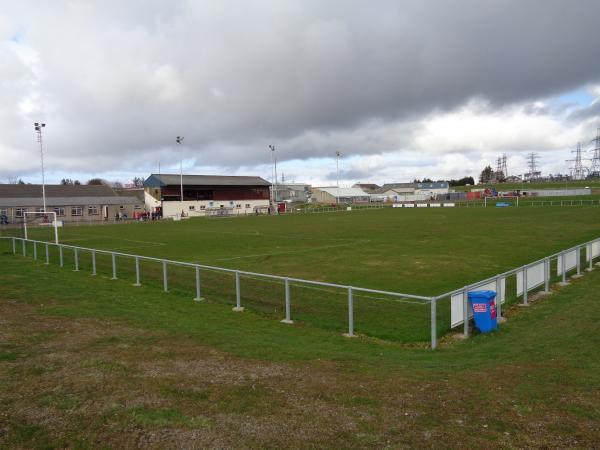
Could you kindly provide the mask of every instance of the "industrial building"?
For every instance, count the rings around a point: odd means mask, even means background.
[[[185,217],[219,215],[242,215],[262,213],[268,213],[270,204],[270,183],[262,178],[254,176],[185,175],[181,176],[177,174],[152,174],[144,181],[145,203],[148,210],[163,217],[172,217],[176,218]]]
[[[144,203],[135,196],[119,196],[111,187],[103,185],[45,185],[46,201],[46,211],[56,213],[57,220],[64,222],[83,222],[112,220],[117,217],[124,218],[133,218],[136,214],[144,212]],[[28,212],[43,212],[43,200],[42,185],[32,184],[0,184],[0,216],[6,217],[9,223],[21,223]]]
[[[331,204],[338,203],[354,204],[353,203],[370,203],[370,196],[360,189],[356,188],[328,187],[316,187],[312,189],[312,202]]]
[[[292,202],[305,203],[309,201],[311,190],[311,186],[303,183],[278,183],[277,185],[273,185],[272,188],[277,202]]]

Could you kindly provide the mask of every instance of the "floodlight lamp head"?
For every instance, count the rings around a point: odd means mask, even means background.
[[[179,144],[181,144],[184,138],[185,137],[177,136],[176,138],[176,142]]]
[[[268,147],[271,151],[275,151],[275,146],[273,145],[268,145]]]

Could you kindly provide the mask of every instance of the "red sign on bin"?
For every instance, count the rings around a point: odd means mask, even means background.
[[[485,303],[482,303],[478,304],[473,304],[473,311],[477,313],[483,313],[487,311],[487,306]]]

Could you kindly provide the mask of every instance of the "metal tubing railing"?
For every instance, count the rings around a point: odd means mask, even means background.
[[[566,254],[575,251],[577,255],[577,274],[581,272],[581,247],[586,245],[589,253],[588,262],[591,270],[594,261],[593,250],[593,244],[597,243],[600,239],[596,239],[583,244],[579,244],[536,261],[460,288],[435,297],[427,297],[419,295],[401,293],[382,290],[347,286],[339,284],[266,274],[164,259],[82,247],[11,237],[2,239],[12,239],[12,252],[16,255],[16,241],[21,239],[23,256],[27,255],[27,242],[33,242],[33,255],[37,260],[37,243],[44,243],[46,250],[46,263],[49,264],[49,245],[56,245],[59,250],[59,266],[64,267],[64,249],[73,249],[75,270],[79,270],[79,251],[89,251],[92,255],[92,275],[96,275],[96,253],[100,253],[110,255],[112,260],[112,279],[117,279],[117,269],[116,256],[134,258],[136,266],[136,285],[140,285],[140,260],[161,262],[163,270],[163,290],[168,293],[168,265],[188,267],[194,267],[196,274],[196,300],[202,300],[201,289],[200,270],[203,269],[235,274],[236,288],[236,306],[233,310],[242,311],[241,300],[241,286],[240,279],[241,275],[283,281],[285,290],[285,318],[282,322],[291,323],[291,304],[290,283],[294,283],[335,288],[347,289],[348,295],[348,336],[354,336],[354,313],[353,296],[354,292],[384,295],[393,297],[399,300],[408,299],[422,300],[430,303],[431,313],[430,323],[431,327],[431,345],[433,349],[437,344],[437,300],[462,293],[463,302],[463,332],[466,338],[469,334],[468,292],[476,288],[492,282],[496,283],[498,315],[502,315],[502,307],[500,303],[502,295],[502,280],[521,271],[523,279],[523,304],[528,304],[527,269],[540,264],[544,264],[544,291],[548,292],[551,277],[550,272],[550,263],[552,259],[560,258],[562,281],[566,283]]]

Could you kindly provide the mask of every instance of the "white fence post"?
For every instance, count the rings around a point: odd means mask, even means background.
[[[523,270],[522,280],[523,282],[523,306],[527,306],[529,305],[528,300],[528,289],[527,282],[528,284],[527,275],[527,268],[526,266]]]
[[[167,263],[164,259],[162,262],[163,276],[163,290],[164,292],[168,292],[168,278],[167,267]]]
[[[581,247],[579,246],[577,246],[576,251],[576,267],[577,271],[576,273],[577,277],[580,277],[581,275]]]
[[[593,243],[589,243],[588,246],[588,261],[589,267],[588,265],[587,271],[592,271],[593,269]]]
[[[437,317],[436,306],[437,298],[433,296],[430,300],[431,312],[431,346],[432,350],[436,349],[437,345]]]
[[[469,338],[469,325],[468,304],[468,290],[465,288],[463,291],[463,334],[465,338]]]
[[[565,254],[563,251],[560,256],[561,258],[561,264],[562,280],[562,284],[565,285],[567,284],[566,275],[566,261]]]
[[[37,242],[35,241],[33,241],[33,259],[36,260],[37,260]]]
[[[135,262],[136,280],[134,286],[138,287],[141,286],[140,279],[140,268],[139,257],[136,256],[135,258]]]
[[[22,240],[22,252],[23,256],[26,256],[26,241],[24,240]]]
[[[200,267],[196,266],[195,268],[196,288],[196,296],[195,301],[202,301],[203,299],[201,295],[201,286],[200,271]]]
[[[111,254],[112,264],[112,280],[116,280],[117,278],[117,270],[116,261],[116,257],[115,253],[113,253]]]
[[[544,290],[545,294],[550,292],[549,286],[550,280],[550,259],[545,257],[544,262]]]
[[[45,264],[48,265],[49,265],[49,245],[47,242],[45,245]]]
[[[91,275],[94,276],[96,276],[97,272],[96,267],[96,251],[94,250],[92,250],[92,271]]]
[[[64,267],[64,263],[63,246],[61,245],[59,245],[59,265],[61,268]]]
[[[344,335],[347,337],[354,337],[354,323],[353,300],[353,292],[352,287],[348,287],[348,333]]]
[[[16,254],[16,240],[13,236],[12,241],[12,248],[13,254]]]
[[[292,324],[293,322],[291,319],[291,306],[290,289],[289,280],[287,277],[285,280],[285,319],[281,320],[281,323]]]
[[[497,319],[500,319],[502,316],[502,303],[501,299],[502,295],[501,288],[502,290],[501,283],[501,279],[500,277],[496,277],[496,303],[497,315]]]
[[[79,263],[78,250],[75,246],[74,248],[74,267],[75,265],[74,271],[79,271]]]
[[[240,279],[240,275],[239,271],[236,271],[235,274],[236,297],[236,307],[233,308],[233,311],[240,312],[244,311],[244,309],[241,305],[241,292]]]

